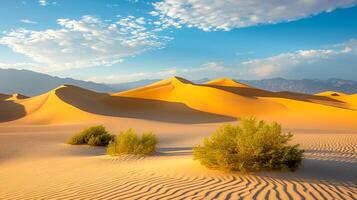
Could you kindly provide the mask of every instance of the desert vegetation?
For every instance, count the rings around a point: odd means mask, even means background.
[[[120,132],[114,139],[114,140],[110,142],[107,148],[107,154],[113,156],[127,154],[142,155],[146,155],[154,153],[156,149],[157,139],[155,135],[151,133],[143,133],[140,138],[132,129],[128,129],[128,130]]]
[[[71,137],[67,142],[68,144],[77,145],[87,144],[93,146],[106,146],[108,145],[110,141],[114,140],[114,135],[110,134],[105,128],[104,126],[100,125],[98,126],[94,126],[87,128]]]
[[[240,125],[224,125],[217,130],[210,138],[205,138],[203,144],[196,147],[193,150],[194,159],[199,160],[201,164],[209,168],[233,171],[243,171],[243,172],[274,169],[283,169],[296,170],[302,162],[303,156],[303,150],[299,149],[298,145],[289,145],[288,143],[293,136],[291,133],[283,133],[280,125],[275,122],[268,124],[263,121],[258,121],[253,118],[241,120]]]

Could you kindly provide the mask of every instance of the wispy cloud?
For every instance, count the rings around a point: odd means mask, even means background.
[[[9,46],[13,51],[27,56],[42,65],[48,66],[48,70],[63,70],[67,69],[100,66],[109,66],[123,61],[123,58],[136,55],[149,50],[163,47],[166,41],[170,39],[166,37],[158,35],[158,32],[151,30],[145,26],[145,19],[131,16],[119,19],[116,23],[108,23],[92,16],[83,16],[80,20],[62,19],[58,19],[58,24],[62,27],[56,30],[50,29],[42,31],[35,31],[24,29],[20,29],[7,33],[4,37],[0,38],[0,44]]]
[[[150,13],[155,16],[159,16],[163,23],[171,24],[177,27],[182,24],[191,27],[196,27],[205,31],[223,30],[227,31],[232,29],[257,25],[262,24],[272,24],[289,21],[296,20],[318,14],[322,12],[330,12],[337,8],[342,8],[351,6],[356,4],[357,0],[296,0],[292,1],[284,0],[266,0],[264,1],[258,0],[177,0],[164,0],[153,3],[156,10]]]
[[[246,69],[245,73],[250,77],[261,78],[277,77],[280,76],[284,77],[303,78],[325,78],[338,77],[352,79],[356,79],[354,73],[357,61],[357,40],[353,39],[341,44],[334,45],[329,48],[323,49],[317,49],[301,50],[294,52],[283,53],[275,56],[259,59],[250,60],[242,63],[242,69]]]
[[[38,22],[27,19],[21,19],[20,22],[28,24],[37,24]]]

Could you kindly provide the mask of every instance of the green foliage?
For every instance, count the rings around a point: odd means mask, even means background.
[[[289,146],[288,143],[291,139],[293,135],[290,133],[286,134],[282,133],[281,126],[275,122],[268,124],[263,121],[258,121],[252,118],[253,119],[244,119],[241,121],[241,125],[225,125],[220,128],[209,138],[205,138],[203,145],[198,146],[193,149],[194,160],[195,159],[199,160],[201,164],[211,168],[226,170],[241,171],[255,171],[263,169],[280,169],[287,168],[293,171],[298,168],[302,161],[303,155],[303,150],[299,150],[298,145],[293,146]]]
[[[104,126],[100,125],[99,126],[95,126],[85,129],[79,133],[73,136],[69,139],[67,143],[70,144],[74,145],[87,144],[93,146],[104,146],[108,145],[110,141],[114,140],[114,135],[109,134],[106,130]]]
[[[139,155],[147,155],[152,153],[155,152],[156,148],[157,140],[155,135],[151,133],[145,133],[140,137],[136,136],[138,135],[131,129],[126,130],[128,131],[121,132],[116,136],[115,140],[109,143],[107,150],[107,154],[115,156],[116,155],[130,154]]]

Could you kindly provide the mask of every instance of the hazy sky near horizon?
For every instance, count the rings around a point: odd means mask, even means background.
[[[257,79],[279,77],[299,79],[304,78],[339,78],[357,80],[357,0],[264,0],[126,0],[10,0],[0,2],[0,68],[27,69],[63,77],[68,77],[99,82],[115,83],[145,79],[165,78],[176,75],[190,79],[211,78],[226,76],[239,79]]]

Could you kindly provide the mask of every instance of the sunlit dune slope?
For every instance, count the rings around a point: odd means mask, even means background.
[[[322,128],[352,129],[357,128],[357,112],[349,101],[342,99],[338,99],[327,96],[303,94],[290,92],[272,92],[252,87],[227,79],[219,79],[208,82],[204,84],[195,84],[179,77],[163,80],[150,85],[135,89],[118,93],[113,95],[149,99],[156,99],[173,102],[180,102],[185,104],[192,108],[203,111],[236,117],[245,117],[254,116],[264,119],[281,121],[286,127],[317,128]]]
[[[351,95],[339,92],[331,91],[328,91],[324,92],[316,94],[318,96],[324,96],[340,101],[344,102],[348,104],[350,108],[355,109],[357,110],[357,94],[353,94]]]
[[[225,86],[233,87],[246,88],[250,88],[252,87],[245,84],[240,83],[231,79],[225,78],[218,78],[220,79],[215,79],[207,82],[204,84],[208,85]]]
[[[154,99],[166,101],[183,103],[192,108],[203,111],[213,113],[235,117],[255,115],[262,115],[281,111],[285,109],[283,105],[270,100],[234,94],[234,93],[206,85],[198,85],[179,77],[174,77],[169,79],[163,80],[147,86],[114,94],[116,96],[122,96],[139,98],[150,99]]]
[[[55,124],[78,123],[82,123],[105,120],[105,117],[123,117],[154,120],[161,121],[183,123],[202,123],[215,122],[232,121],[233,118],[203,112],[192,109],[181,103],[173,103],[155,100],[149,100],[132,98],[128,97],[112,96],[108,94],[98,93],[78,87],[67,85],[63,85],[42,95],[21,100],[14,101],[13,104],[22,108],[22,115],[18,121],[33,124]],[[9,109],[6,113],[14,112],[14,110]]]

